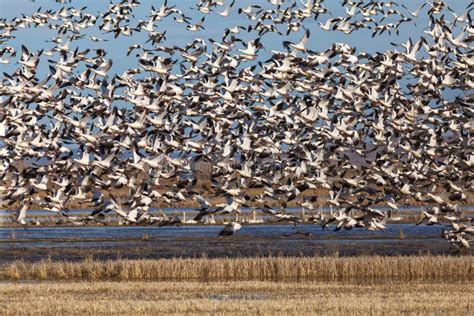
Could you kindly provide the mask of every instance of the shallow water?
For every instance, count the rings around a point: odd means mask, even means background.
[[[319,226],[308,224],[298,226],[298,230],[312,235],[292,234],[297,231],[290,225],[285,224],[265,225],[249,225],[244,226],[236,235],[228,237],[216,237],[223,226],[141,227],[134,226],[72,227],[43,227],[23,229],[19,228],[0,228],[0,262],[22,259],[32,261],[50,258],[57,260],[79,260],[89,256],[99,259],[120,258],[160,258],[183,257],[199,257],[204,255],[210,257],[228,257],[282,255],[286,256],[339,254],[344,255],[378,254],[383,255],[404,255],[424,253],[441,254],[450,253],[449,243],[439,237],[443,226],[416,226],[404,224],[392,224],[382,231],[370,231],[366,229],[342,230],[336,233],[331,229],[322,230]],[[400,231],[403,231],[404,238],[400,239]]]
[[[85,226],[77,227],[34,227],[26,229],[20,228],[0,228],[0,240],[3,246],[7,240],[8,244],[23,243],[27,242],[33,244],[39,240],[80,239],[141,239],[144,234],[164,240],[174,240],[178,238],[207,238],[217,236],[223,225],[193,225],[192,226],[170,227],[144,226],[99,226],[89,227]],[[308,224],[297,225],[297,230],[313,234],[315,238],[344,240],[349,239],[373,241],[377,239],[398,239],[402,228],[406,239],[439,238],[443,226],[414,226],[410,224],[396,224],[388,225],[386,230],[372,231],[365,229],[341,230],[337,232],[333,231],[334,226],[328,229],[322,230],[320,226]],[[290,234],[296,231],[292,225],[285,224],[259,225],[247,224],[232,238],[278,238],[285,234]],[[10,240],[13,233],[16,240]]]

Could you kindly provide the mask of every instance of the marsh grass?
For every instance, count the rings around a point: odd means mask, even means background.
[[[22,261],[17,261],[0,266],[0,280],[46,280],[69,281],[79,280],[90,281],[138,281],[142,280],[159,281],[223,281],[246,280],[271,281],[323,281],[365,279],[395,279],[418,280],[441,279],[447,280],[454,279],[474,280],[474,261],[472,256],[455,257],[451,256],[431,256],[394,256],[322,257],[289,257],[213,259],[205,258],[183,259],[133,260],[119,260],[99,261],[88,258],[80,262],[69,262],[46,260],[35,263],[29,263]]]

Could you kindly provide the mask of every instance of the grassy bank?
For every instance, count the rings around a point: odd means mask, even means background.
[[[145,314],[174,313],[265,314],[299,315],[304,314],[347,314],[354,315],[407,314],[466,315],[472,312],[474,297],[474,287],[472,282],[445,283],[441,282],[394,282],[372,283],[314,282],[268,282],[264,281],[220,282],[87,282],[3,283],[0,287],[0,306],[1,314],[41,315],[54,314],[82,315],[101,314]]]
[[[164,281],[168,280],[183,281],[224,281],[247,280],[270,281],[324,281],[386,278],[390,279],[423,280],[438,279],[449,280],[453,279],[474,280],[474,258],[470,256],[455,257],[447,256],[397,256],[393,257],[383,256],[372,256],[342,257],[331,256],[327,257],[310,257],[288,258],[283,257],[269,258],[249,258],[215,259],[200,258],[192,259],[127,260],[117,260],[103,261],[87,260],[80,262],[43,261],[35,263],[17,261],[0,266],[0,280],[11,280],[100,281]]]

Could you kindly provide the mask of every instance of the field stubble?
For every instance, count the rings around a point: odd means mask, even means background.
[[[213,259],[204,258],[188,259],[132,260],[97,261],[90,259],[80,262],[62,262],[49,260],[33,263],[18,261],[0,266],[0,312],[4,314],[56,314],[143,313],[147,314],[164,313],[212,313],[307,314],[311,313],[394,314],[408,312],[420,314],[431,313],[464,315],[471,311],[474,294],[474,261],[472,256],[420,256],[402,257],[375,256],[343,257],[332,256],[295,258],[289,257]]]
[[[272,314],[349,314],[353,315],[413,313],[417,314],[464,315],[470,314],[474,297],[473,284],[469,282],[444,283],[440,282],[386,282],[382,284],[371,283],[317,282],[276,282],[262,281],[172,282],[166,281],[154,282],[116,282],[102,281],[100,282],[88,282],[4,283],[0,288],[0,310],[7,314],[74,314],[78,315],[93,314],[119,314],[197,313],[241,314],[245,313]]]

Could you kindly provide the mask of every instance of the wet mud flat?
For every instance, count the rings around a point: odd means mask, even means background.
[[[211,258],[228,257],[306,256],[338,255],[343,256],[372,255],[409,255],[432,254],[453,254],[448,242],[440,237],[442,226],[418,226],[400,224],[388,226],[385,231],[369,231],[365,229],[335,232],[331,229],[322,230],[318,225],[299,225],[296,229],[291,225],[246,225],[236,235],[228,237],[216,237],[223,226],[145,227],[128,226],[116,227],[51,227],[22,229],[18,228],[0,228],[0,263],[21,260],[33,262],[45,259],[75,261],[91,258],[100,260],[113,259],[135,259],[186,258],[207,257]]]

